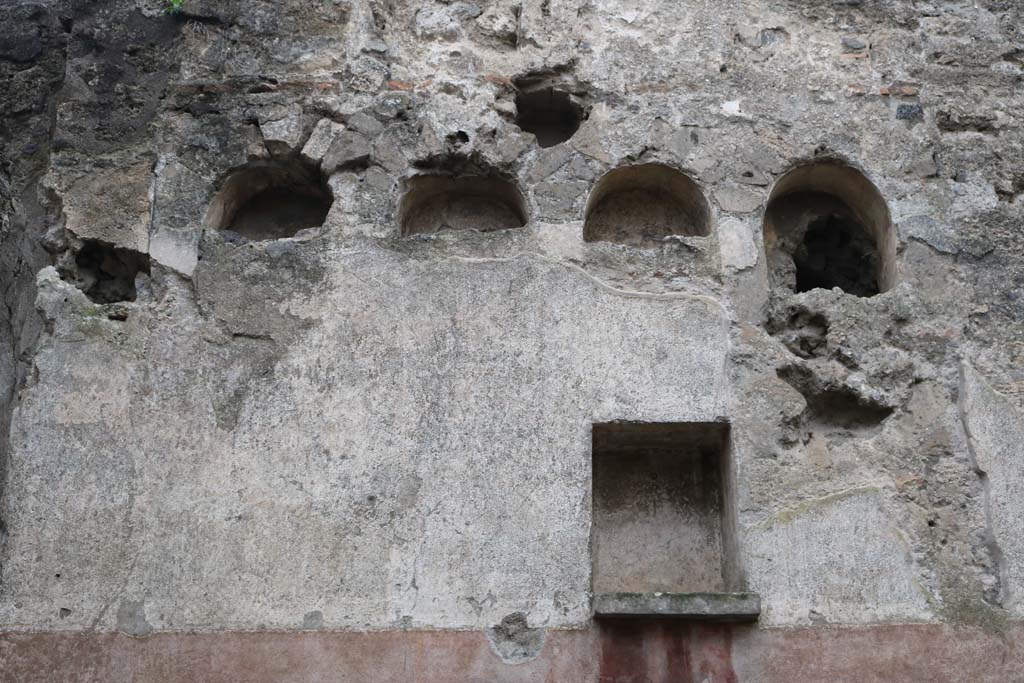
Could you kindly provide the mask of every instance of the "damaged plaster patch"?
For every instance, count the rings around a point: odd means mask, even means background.
[[[117,618],[117,630],[132,636],[146,636],[154,630],[146,618],[143,600],[133,600],[123,599],[118,607]]]
[[[526,662],[538,657],[543,648],[546,636],[544,629],[538,628],[529,628],[526,614],[520,612],[515,612],[504,617],[500,624],[487,630],[487,638],[493,652],[501,658],[503,662],[510,664],[517,664]]]
[[[728,116],[737,117],[750,118],[747,114],[741,110],[741,100],[730,100],[722,103],[721,106],[721,111]]]
[[[318,610],[313,610],[305,614],[303,619],[302,628],[305,630],[317,630],[323,628],[324,623],[322,611]]]
[[[899,227],[900,236],[904,241],[912,239],[922,242],[939,252],[945,254],[958,254],[962,252],[979,259],[993,250],[990,240],[971,234],[955,216],[952,220],[937,220],[929,216],[915,215],[900,222]]]
[[[718,229],[719,245],[722,261],[722,265],[726,268],[736,272],[744,271],[755,266],[758,260],[758,248],[751,230],[747,224],[732,218],[726,218],[720,222]]]
[[[947,223],[940,223],[929,216],[921,215],[916,215],[907,218],[900,222],[898,227],[901,238],[905,241],[912,238],[922,241],[939,251],[948,254],[957,254],[960,249],[951,225]]]
[[[200,230],[195,228],[202,222],[208,188],[207,181],[173,155],[161,156],[155,169],[153,188],[153,214],[149,248],[149,254],[154,261],[189,277],[195,270],[198,260]]]
[[[799,392],[805,399],[806,407],[797,420],[800,428],[827,435],[840,434],[855,436],[872,436],[880,431],[882,422],[893,413],[894,409],[879,402],[875,398],[867,396],[851,387],[823,381],[807,367],[794,364],[777,369],[778,376]]]
[[[801,358],[808,359],[825,356],[828,350],[828,338],[829,326],[826,316],[798,305],[788,307],[783,316],[770,318],[766,327],[769,333],[781,340],[790,352]]]
[[[1020,466],[1020,444],[1024,442],[1024,418],[1007,397],[996,391],[980,373],[967,363],[961,365],[961,393],[959,409],[975,471],[983,486],[987,524],[985,544],[999,581],[985,597],[991,602],[1001,600],[1004,607],[1019,617],[1024,611],[1024,603],[1021,599],[1021,588],[1024,583],[1024,543],[1021,538],[1019,521],[1024,513],[1024,479]]]

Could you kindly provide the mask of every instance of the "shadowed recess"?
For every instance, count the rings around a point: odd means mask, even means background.
[[[515,100],[516,110],[516,124],[524,131],[536,136],[540,148],[548,148],[569,140],[576,133],[585,117],[583,106],[568,92],[548,84],[536,84],[521,88],[517,93]]]
[[[528,221],[524,198],[514,184],[496,173],[477,175],[423,174],[406,180],[406,188],[399,205],[398,217],[402,236],[430,234],[445,230],[477,230],[482,232],[523,227]]]
[[[705,236],[711,232],[711,212],[708,202],[695,182],[678,170],[659,164],[645,164],[614,169],[601,178],[592,191],[587,205],[584,228],[584,241],[604,241],[637,246],[658,242],[670,235]]]
[[[137,294],[135,283],[136,278],[140,273],[148,275],[150,271],[150,263],[148,255],[129,249],[119,247],[97,240],[84,240],[82,245],[75,254],[73,263],[63,265],[59,268],[61,276],[65,281],[71,282],[85,293],[93,302],[103,304],[136,300]]]
[[[730,589],[735,583],[734,559],[735,555],[728,448],[728,424],[716,423],[620,423],[593,424],[592,438],[593,472],[593,516],[592,529],[593,589],[595,593],[636,592],[718,592]]]
[[[292,237],[303,230],[322,226],[332,204],[332,196],[330,190],[317,171],[294,160],[252,163],[232,172],[224,182],[207,212],[206,224],[218,230],[229,230],[253,241],[271,240]]]
[[[804,426],[822,433],[836,433],[840,432],[872,435],[881,430],[882,424],[895,410],[868,396],[859,394],[850,387],[824,383],[807,367],[799,365],[788,365],[777,369],[777,376],[798,391],[805,398],[806,406],[799,419]]]
[[[894,285],[896,240],[887,206],[877,188],[857,169],[835,162],[823,162],[800,167],[786,174],[776,185],[770,198],[764,221],[765,244],[773,286],[783,286],[797,292],[837,287],[850,294],[866,297],[886,291]]]

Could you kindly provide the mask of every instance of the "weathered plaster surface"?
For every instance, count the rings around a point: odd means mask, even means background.
[[[1018,636],[1024,578],[1021,514],[1024,371],[1024,65],[1024,5],[1001,0],[776,2],[545,0],[407,3],[388,0],[185,0],[182,14],[165,15],[159,0],[16,0],[0,29],[0,328],[3,448],[0,499],[0,628],[11,647],[86,647],[76,638],[103,638],[114,678],[126,668],[122,635],[177,638],[171,631],[389,631],[424,648],[470,648],[481,676],[520,680],[491,667],[484,631],[504,623],[542,650],[521,680],[572,680],[543,665],[565,630],[582,643],[563,664],[585,678],[625,671],[645,658],[591,662],[602,638],[634,638],[627,632],[597,635],[590,619],[590,424],[618,420],[730,422],[739,579],[762,597],[762,625],[688,641],[737,665],[707,669],[710,680],[853,680],[837,643],[864,652],[968,634],[964,660],[1002,651]],[[761,224],[772,187],[794,165],[838,159],[864,173],[886,199],[897,241],[894,288],[866,299],[823,288],[793,295],[768,264]],[[710,203],[711,234],[633,247],[583,240],[588,193],[608,170],[634,163],[666,163],[690,176]],[[335,200],[323,226],[288,239],[248,243],[210,225],[210,208],[233,169],[287,158],[318,166]],[[487,169],[514,183],[524,200],[525,228],[400,237],[396,207],[413,174]],[[571,140],[545,149],[515,125],[514,80],[547,77],[577,96],[589,114]],[[75,286],[82,245],[98,243],[137,252],[150,265],[133,282],[136,300],[98,305]],[[473,629],[474,643],[430,641],[426,629]],[[817,642],[838,659],[819,671],[806,664]],[[1008,680],[999,668],[977,672],[977,680]],[[794,659],[760,656],[778,644]],[[946,680],[926,663],[922,680]]]
[[[1024,611],[1024,598],[1020,595],[1024,583],[1024,545],[1019,530],[1024,500],[1024,479],[1020,475],[1024,443],[1024,415],[1005,396],[1001,396],[975,369],[965,363],[963,368],[962,407],[966,437],[978,471],[985,485],[985,497],[989,522],[989,543],[999,550],[997,558],[1000,577],[1004,585],[1003,604],[1017,617]]]
[[[750,587],[764,597],[764,623],[867,623],[892,620],[927,620],[933,615],[925,582],[899,529],[892,524],[882,505],[883,498],[877,490],[866,488],[806,502],[797,509],[784,510],[747,531]]]
[[[39,297],[63,322],[35,359],[40,381],[17,407],[6,518],[11,529],[4,583],[16,590],[3,612],[12,627],[117,628],[115,606],[124,599],[144,601],[148,622],[157,628],[296,627],[308,610],[321,610],[326,627],[379,629],[397,625],[483,627],[526,604],[533,623],[554,626],[582,623],[589,617],[589,424],[607,419],[709,421],[722,414],[728,331],[721,308],[711,300],[677,295],[630,296],[600,285],[585,274],[538,258],[418,261],[367,247],[322,251],[310,242],[297,248],[322,266],[313,295],[254,299],[238,333],[176,305],[157,316],[132,316],[127,326],[87,315],[68,326],[69,307],[85,297],[44,270]],[[254,289],[216,272],[198,276],[199,289],[218,287],[226,298],[212,305],[242,309],[234,302]],[[255,244],[252,267],[283,266]],[[74,539],[89,539],[87,553],[68,555]],[[59,618],[51,607],[55,593],[71,614]],[[285,345],[272,357],[277,335]]]

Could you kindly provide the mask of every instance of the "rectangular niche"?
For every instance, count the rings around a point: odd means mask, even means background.
[[[592,425],[593,490],[592,543],[592,587],[597,604],[608,604],[607,597],[612,594],[720,594],[739,590],[728,423],[639,423],[617,422]]]

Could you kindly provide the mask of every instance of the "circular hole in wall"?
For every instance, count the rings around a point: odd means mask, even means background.
[[[659,241],[669,235],[708,236],[711,230],[711,212],[709,204],[697,184],[682,172],[663,164],[645,164],[615,169],[604,175],[594,187],[588,200],[584,226],[584,241],[604,241],[633,245],[641,245]]]
[[[515,100],[516,112],[516,123],[523,131],[534,134],[540,147],[548,148],[569,140],[576,133],[585,117],[584,107],[566,91],[551,85],[538,84],[521,87],[517,92]]]
[[[330,189],[317,171],[296,160],[255,162],[232,172],[223,183],[207,213],[207,224],[219,230],[229,230],[253,241],[271,240],[291,237],[303,230],[321,226],[326,218],[333,201]]]
[[[877,188],[857,169],[838,162],[822,162],[798,167],[781,178],[771,193],[764,221],[765,244],[773,285],[785,286],[795,292],[838,287],[847,293],[867,297],[889,290],[895,282],[896,239],[887,205]]]

